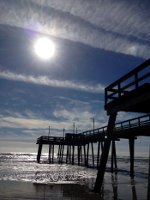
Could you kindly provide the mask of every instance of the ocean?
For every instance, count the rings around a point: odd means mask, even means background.
[[[117,158],[118,168],[118,174],[111,174],[109,169],[110,163],[108,160],[107,171],[105,174],[103,187],[101,195],[93,193],[94,182],[95,182],[97,171],[96,169],[82,167],[77,165],[57,164],[48,164],[48,154],[43,154],[41,159],[41,163],[39,165],[36,161],[36,153],[0,153],[0,200],[4,200],[43,199],[64,199],[69,200],[73,199],[77,200],[84,199],[96,199],[107,200],[111,199],[122,200],[128,200],[132,199],[145,200],[147,199],[148,169],[149,163],[148,158],[144,157],[135,157],[135,176],[132,180],[129,175],[130,163],[128,157],[121,157],[121,156]],[[55,160],[57,159],[55,156]]]

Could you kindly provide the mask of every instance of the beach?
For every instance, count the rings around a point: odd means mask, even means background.
[[[47,155],[45,154],[42,159],[43,164],[36,164],[36,154],[18,154],[10,153],[8,154],[0,154],[0,200],[6,200],[44,199],[81,200],[88,199],[113,200],[111,199],[122,200],[130,199],[137,200],[146,200],[147,193],[148,173],[148,158],[139,158],[135,160],[135,178],[133,179],[130,178],[128,169],[129,165],[129,162],[127,158],[122,159],[118,160],[118,164],[120,169],[117,174],[111,174],[108,169],[105,174],[103,188],[101,195],[93,193],[93,189],[97,171],[96,169],[86,168],[81,166],[71,165],[61,164],[63,165],[55,164],[46,164]]]

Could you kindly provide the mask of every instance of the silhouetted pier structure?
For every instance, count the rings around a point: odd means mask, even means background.
[[[55,146],[58,146],[58,163],[64,163],[75,164],[75,150],[76,148],[77,160],[78,160],[77,164],[80,165],[89,166],[89,152],[91,149],[92,162],[92,166],[95,167],[95,161],[98,171],[94,189],[95,192],[101,192],[102,185],[110,148],[112,143],[111,156],[111,172],[117,169],[116,150],[115,141],[123,138],[129,140],[130,164],[130,176],[133,177],[134,175],[134,143],[135,139],[139,136],[150,136],[150,108],[149,104],[150,100],[150,59],[145,62],[133,70],[110,85],[105,89],[105,109],[109,117],[108,125],[100,128],[83,132],[78,134],[70,133],[66,133],[65,137],[42,136],[37,139],[37,143],[39,146],[37,158],[37,162],[40,162],[40,159],[43,145],[49,145],[49,163],[54,163],[54,152]],[[117,123],[116,124],[116,119],[118,111],[145,113],[145,115],[132,119]],[[95,156],[94,145],[97,144],[96,161],[95,160]]]
[[[138,112],[146,113],[150,113],[150,108],[149,104],[150,100],[150,59],[145,62],[116,81],[107,87],[105,89],[105,111],[106,109],[108,116],[109,114],[109,119],[107,129],[107,137],[105,141],[104,148],[102,152],[100,164],[97,176],[94,190],[96,191],[94,192],[100,192],[102,185],[108,157],[111,141],[113,141],[114,132],[114,128],[116,120],[117,114],[120,111]],[[129,139],[130,152],[131,168],[130,175],[134,177],[133,165],[134,167],[134,138],[131,136]],[[149,132],[149,127],[147,127]]]

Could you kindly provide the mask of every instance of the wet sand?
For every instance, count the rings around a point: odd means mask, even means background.
[[[48,200],[97,200],[95,199],[102,200],[146,200],[147,183],[142,181],[142,182],[138,180],[137,181],[133,180],[126,176],[122,177],[112,176],[108,176],[105,178],[103,191],[101,196],[92,192],[87,185],[73,184],[59,184],[55,183],[51,184],[46,184],[26,182],[12,181],[0,181],[0,200],[39,200],[43,199]]]
[[[100,199],[100,195],[94,193],[89,191],[85,186],[74,184],[48,184],[50,185],[45,184],[41,184],[24,182],[6,181],[1,181],[0,186],[0,200],[28,200],[38,200],[42,199],[49,200],[47,199],[54,200],[81,200],[91,200]]]

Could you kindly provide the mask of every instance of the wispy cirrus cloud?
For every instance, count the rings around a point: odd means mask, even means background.
[[[0,23],[29,29],[53,36],[83,43],[95,47],[107,50],[145,58],[149,58],[150,44],[150,38],[149,31],[150,27],[149,18],[149,13],[150,5],[149,0],[142,2],[142,6],[137,0],[129,1],[115,1],[111,0],[105,1],[99,0],[89,1],[79,0],[73,1],[61,0],[49,0],[51,1],[43,0],[32,0],[28,1],[22,0],[16,0],[12,1],[0,0],[0,6],[2,7],[0,16]]]
[[[62,132],[62,131],[64,127],[66,131],[72,131],[73,127],[73,123],[75,123],[79,133],[83,131],[92,129],[92,118],[95,117],[95,128],[97,128],[105,125],[107,121],[107,117],[105,112],[101,110],[101,113],[93,113],[89,105],[89,109],[84,109],[83,107],[82,111],[79,107],[76,107],[72,109],[68,109],[64,107],[60,108],[56,108],[53,112],[53,117],[49,118],[44,118],[41,113],[41,116],[33,112],[30,112],[26,111],[25,113],[15,112],[9,112],[9,115],[4,114],[6,115],[1,114],[0,117],[0,136],[4,136],[6,135],[2,133],[4,128],[10,135],[12,131],[12,133],[18,135],[22,135],[23,132],[29,136],[44,134],[47,134],[49,125],[51,126],[51,129],[53,133],[53,135],[57,135]],[[12,130],[18,130],[13,133],[14,131]],[[98,116],[100,115],[101,117]]]
[[[17,74],[10,71],[0,71],[0,78],[1,78],[14,81],[18,81],[35,84],[48,86],[52,87],[63,88],[76,90],[93,93],[103,93],[104,91],[104,86],[100,84],[89,84],[78,82],[66,80],[60,80],[52,79],[46,76],[36,76],[21,74]]]
[[[12,114],[11,116],[1,116],[0,119],[1,117],[0,127],[3,128],[7,127],[8,128],[18,128],[31,129],[35,128],[33,129],[40,129],[38,128],[42,129],[42,128],[44,129],[49,126],[50,122],[51,122],[52,125],[53,123],[53,127],[57,127],[57,122],[52,121],[44,119],[36,118],[34,118],[30,117],[30,118],[23,115],[21,115],[17,117],[16,116]]]

